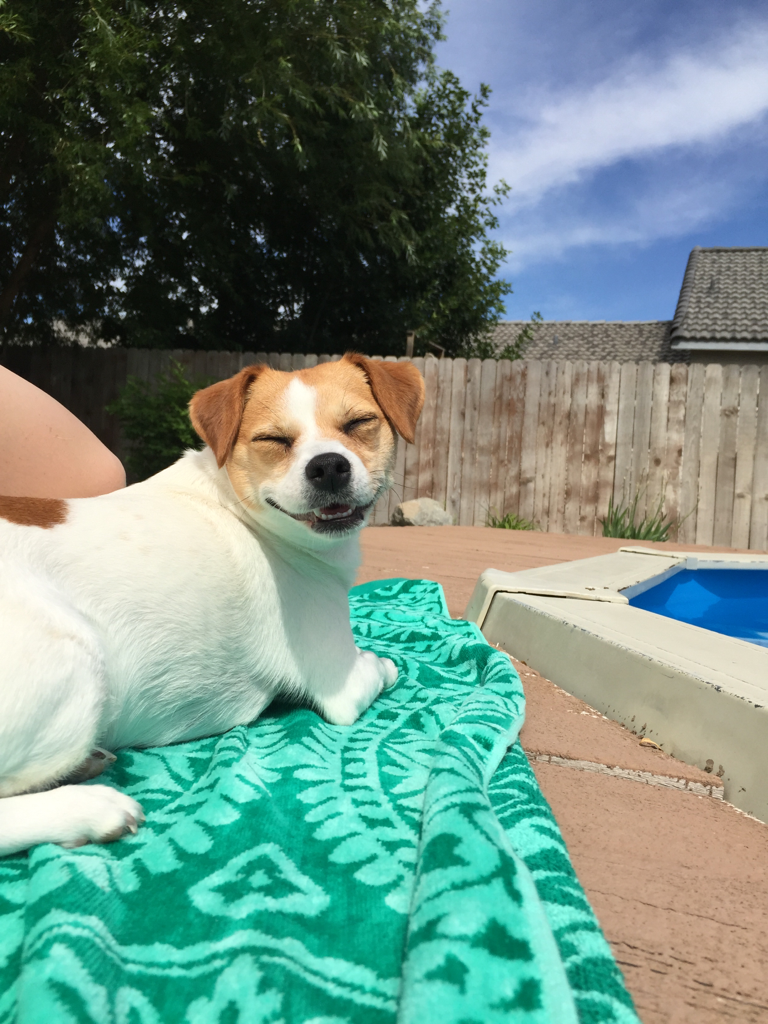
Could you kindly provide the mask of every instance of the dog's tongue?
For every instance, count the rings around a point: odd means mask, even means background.
[[[319,510],[322,515],[339,515],[351,511],[351,506],[344,504],[336,504],[329,506],[320,508]]]

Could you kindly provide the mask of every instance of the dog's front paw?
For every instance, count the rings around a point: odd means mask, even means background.
[[[79,847],[87,843],[109,843],[128,833],[136,833],[145,819],[142,808],[134,799],[107,786],[82,786],[70,785],[49,793],[58,797],[55,813],[58,835],[49,840],[67,848]]]
[[[393,686],[398,679],[398,671],[391,659],[381,658],[371,652],[358,649],[355,665],[343,685],[336,693],[326,696],[322,702],[323,713],[327,720],[336,725],[352,725],[380,694],[383,690]]]

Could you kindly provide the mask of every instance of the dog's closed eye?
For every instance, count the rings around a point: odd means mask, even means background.
[[[349,421],[342,426],[342,429],[345,434],[350,434],[360,427],[366,424],[372,423],[377,421],[377,417],[372,415],[359,417]]]
[[[276,444],[287,448],[291,448],[293,444],[293,439],[287,436],[271,435],[256,435],[250,439],[254,442],[260,442]]]

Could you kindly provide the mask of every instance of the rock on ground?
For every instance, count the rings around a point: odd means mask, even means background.
[[[452,525],[452,518],[437,501],[429,498],[419,498],[403,502],[396,507],[391,518],[391,525],[398,526],[435,526]]]

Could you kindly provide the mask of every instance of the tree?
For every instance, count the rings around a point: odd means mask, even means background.
[[[7,337],[54,338],[59,324],[131,345],[242,349],[402,351],[406,329],[416,329],[420,347],[433,340],[454,353],[498,319],[510,286],[495,276],[506,252],[490,235],[506,185],[486,189],[488,131],[482,121],[489,90],[472,97],[452,74],[435,68],[433,48],[440,35],[441,11],[412,0],[119,0],[0,0],[0,189],[0,321]]]

